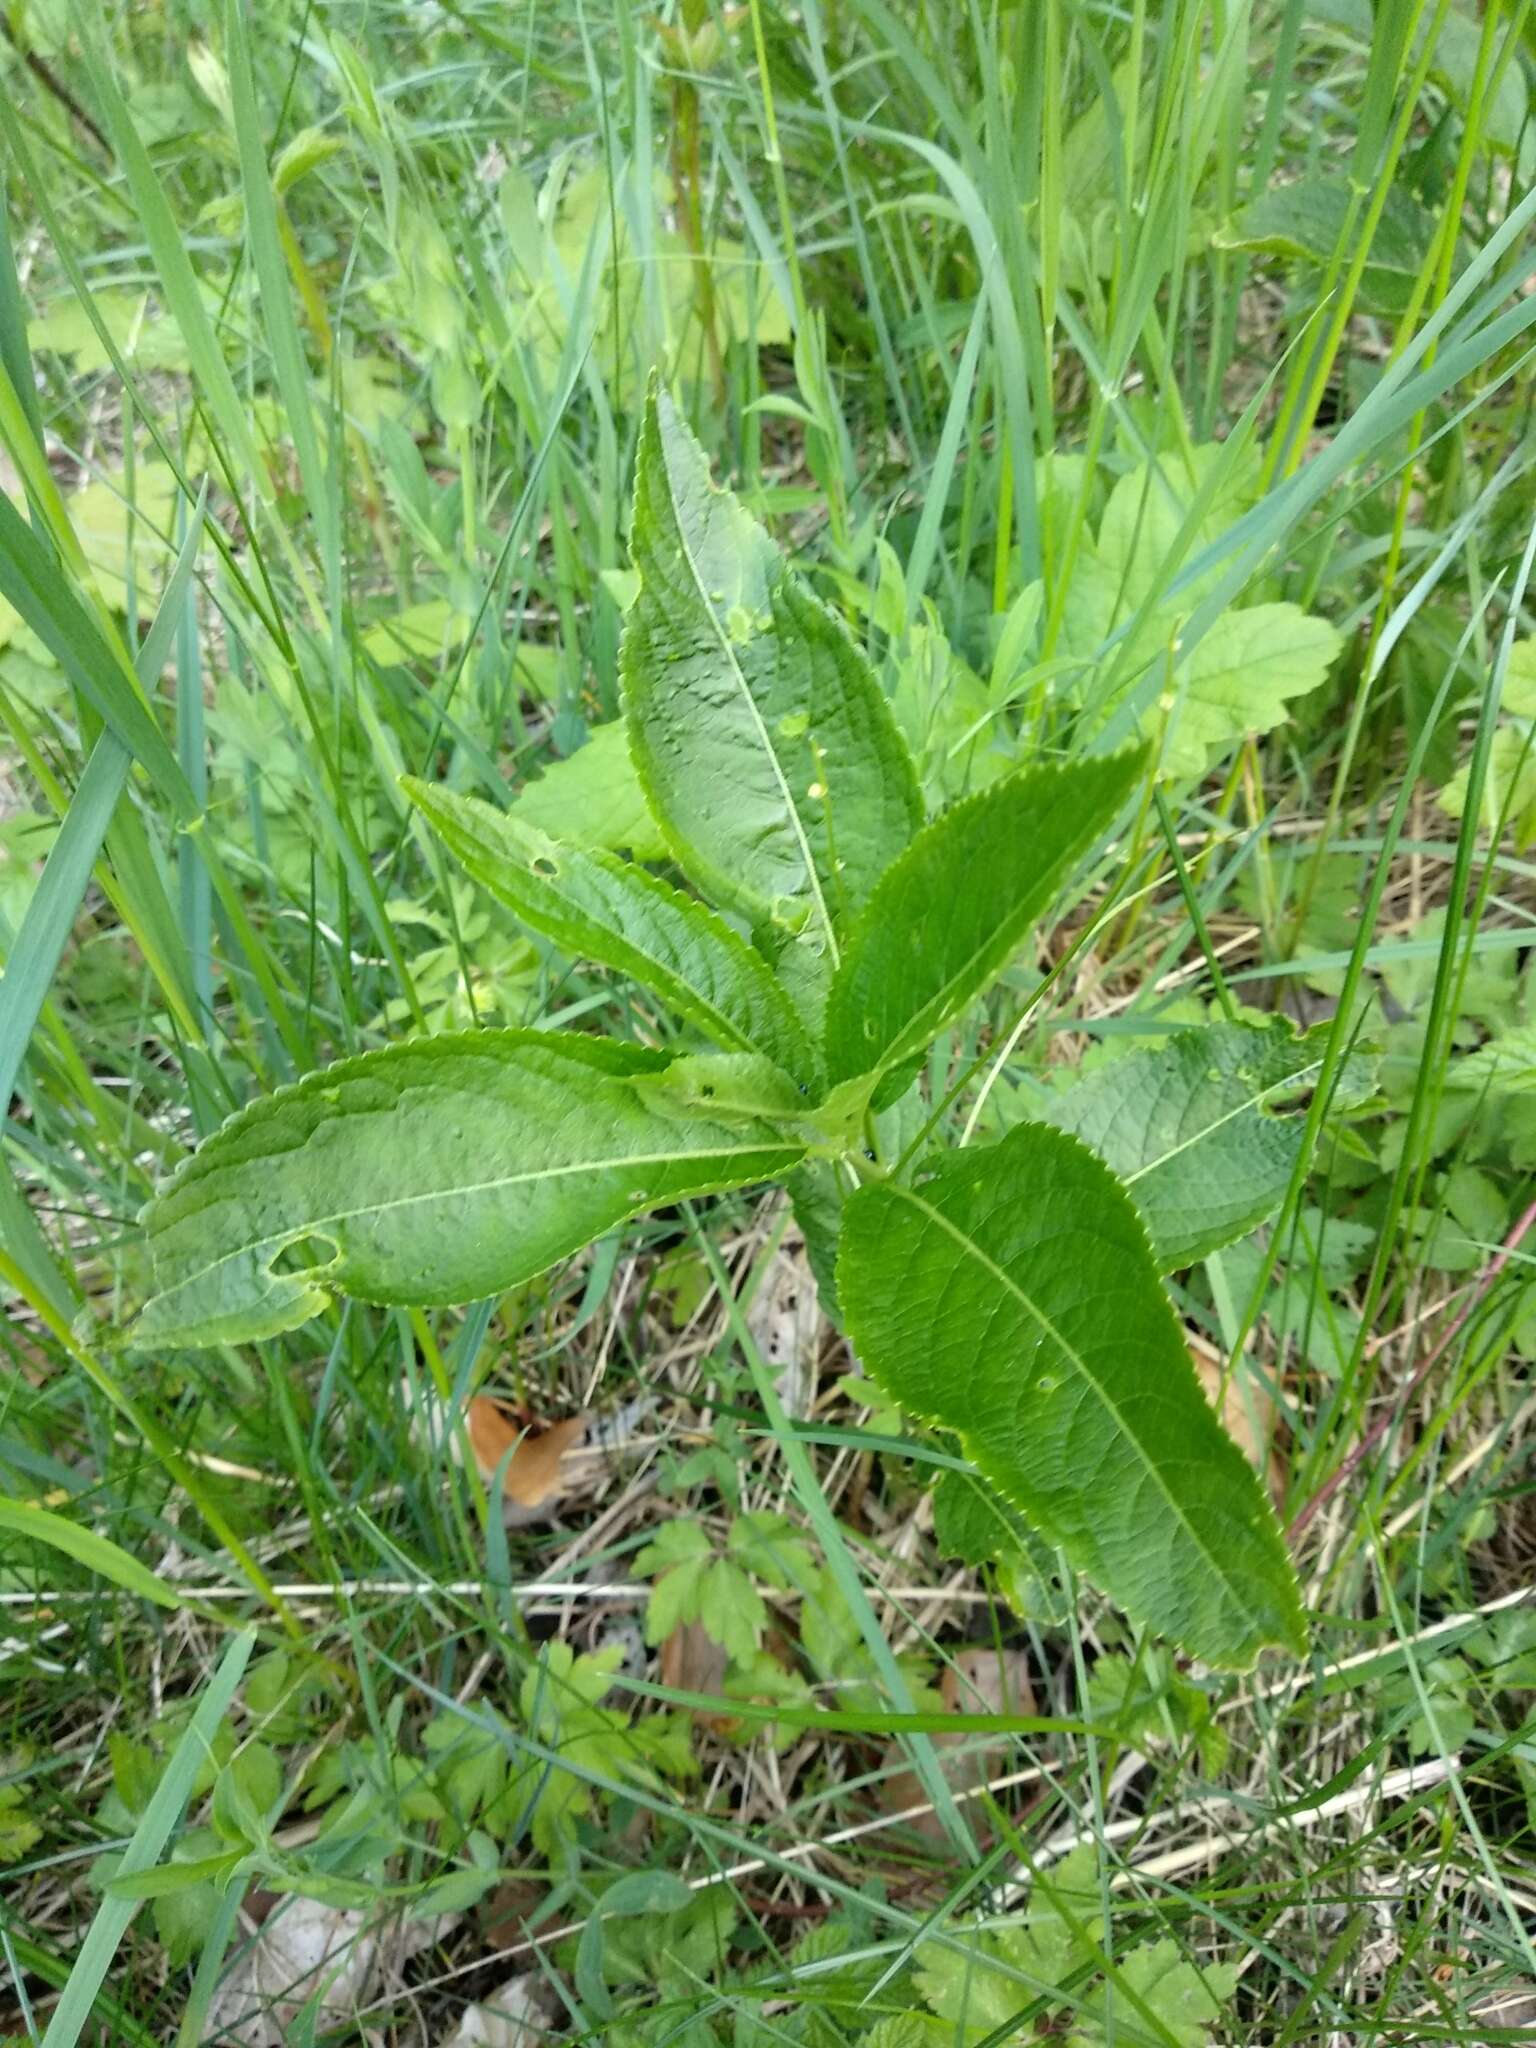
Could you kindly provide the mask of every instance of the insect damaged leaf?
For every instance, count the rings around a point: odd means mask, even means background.
[[[338,1291],[378,1303],[439,1304],[483,1299],[532,1277],[616,1224],[659,1204],[775,1176],[797,1163],[805,1148],[759,1121],[675,1117],[641,1096],[634,1079],[665,1070],[667,1057],[576,1034],[507,1030],[438,1036],[345,1060],[248,1107],[205,1142],[143,1214],[157,1287],[131,1332],[139,1345],[196,1346],[267,1337],[305,1322]]]

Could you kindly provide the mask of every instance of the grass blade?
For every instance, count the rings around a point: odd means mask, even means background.
[[[180,1738],[118,1868],[121,1876],[148,1869],[159,1861],[182,1814],[197,1775],[210,1752],[215,1732],[233,1699],[257,1638],[248,1630],[231,1641],[186,1730]],[[43,2048],[74,2048],[89,2020],[120,1943],[140,1902],[108,1896],[103,1900],[88,1931],[44,2037]]]

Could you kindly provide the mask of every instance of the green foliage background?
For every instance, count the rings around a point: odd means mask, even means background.
[[[1533,1995],[1529,1406],[1536,984],[1531,961],[1536,705],[1531,606],[1532,31],[1527,0],[1095,6],[899,0],[540,6],[27,2],[0,43],[7,250],[0,264],[0,1046],[4,1657],[0,2029],[77,2039],[92,2002],[113,2038],[193,2042],[252,1936],[252,1887],[354,1913],[463,1916],[320,2037],[436,2041],[513,1969],[546,1969],[559,2031],[619,2041],[1223,2040],[1518,2039]],[[1258,1432],[1315,1628],[1310,1660],[1234,1680],[1174,1658],[967,1482],[957,1436],[904,1421],[825,1334],[803,1401],[770,1341],[787,1212],[751,1192],[684,1200],[474,1307],[374,1309],[319,1294],[307,1328],[180,1352],[115,1344],[150,1283],[138,1215],[200,1138],[305,1071],[411,1037],[552,1027],[669,1049],[682,1032],[627,976],[594,967],[577,902],[559,936],[460,873],[426,818],[523,851],[571,839],[672,872],[622,746],[620,644],[637,602],[629,517],[646,379],[656,368],[740,500],[867,654],[934,813],[1028,765],[1145,744],[1155,764],[1124,824],[885,1113],[888,1156],[1050,1124],[1085,1136],[1128,1179],[1188,1343]],[[641,1440],[539,1519],[507,1525],[455,1422],[482,1388],[538,1422],[594,1405]],[[681,1621],[715,1642],[714,1711],[656,1696],[661,1648]],[[956,1661],[978,1645],[1023,1661],[1034,1701],[1000,1707]],[[797,1056],[794,1023],[759,989],[750,1023]],[[934,1836],[882,1807],[884,1782],[933,1811]],[[763,889],[726,850],[715,866],[752,915]],[[817,1263],[814,1168],[796,1200]]]

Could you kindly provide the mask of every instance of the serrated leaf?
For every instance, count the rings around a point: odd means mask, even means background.
[[[829,991],[825,1054],[832,1083],[901,1066],[965,1010],[1006,964],[1071,863],[1095,840],[1131,790],[1145,758],[1138,750],[1066,764],[1037,766],[997,782],[929,824],[882,878],[852,934]]]
[[[1178,1034],[1159,1047],[1136,1051],[1102,1066],[1038,1110],[1038,1119],[1084,1140],[1129,1188],[1146,1224],[1159,1271],[1180,1269],[1250,1231],[1272,1213],[1283,1197],[1301,1147],[1302,1119],[1277,1117],[1274,1108],[1321,1065],[1322,1045],[1279,1021],[1263,1026],[1224,1022]]]
[[[520,823],[547,831],[567,842],[614,852],[627,851],[638,861],[665,861],[671,855],[647,803],[635,771],[623,722],[617,720],[595,727],[577,752],[547,765],[540,776],[522,790],[511,812]]]
[[[711,1563],[707,1555],[681,1563],[664,1574],[653,1589],[647,1605],[645,1628],[645,1640],[653,1646],[663,1643],[679,1628],[698,1619],[702,1583]]]
[[[1173,1941],[1165,1939],[1135,1947],[1117,1961],[1117,1991],[1101,1986],[1078,2017],[1068,2048],[1109,2048],[1109,2043],[1127,2043],[1129,2048],[1170,2048],[1203,2048],[1237,1988],[1237,1971],[1232,1965],[1210,1965],[1201,1970],[1185,1958]],[[1155,2025],[1132,2004],[1126,1992],[1134,1993],[1155,2019]]]
[[[1060,1625],[1070,1612],[1070,1597],[1056,1556],[1036,1531],[977,1474],[950,1468],[943,1472],[933,1491],[934,1537],[941,1554],[974,1566],[996,1562],[1001,1589],[1010,1606],[1021,1615]]]
[[[133,1328],[136,1344],[187,1346],[255,1339],[295,1327],[320,1310],[336,1290],[376,1302],[425,1304],[469,1301],[496,1294],[535,1275],[625,1219],[659,1204],[772,1176],[795,1164],[803,1149],[761,1124],[726,1125],[666,1116],[642,1100],[632,1078],[664,1069],[665,1057],[573,1034],[512,1030],[447,1035],[372,1052],[320,1071],[241,1112],[202,1145],[143,1214],[157,1290]]]
[[[1005,1552],[1021,1549],[1029,1538],[1015,1511],[976,1475],[951,1468],[943,1471],[933,1490],[934,1535],[941,1557],[957,1559],[972,1568],[989,1562]]]
[[[1164,773],[1176,777],[1198,777],[1235,739],[1272,730],[1287,718],[1291,701],[1320,687],[1342,646],[1341,636],[1329,622],[1286,602],[1245,607],[1225,612],[1199,641],[1174,677],[1169,711],[1153,705],[1145,715],[1142,725],[1151,734],[1167,719],[1161,764]]]
[[[918,2011],[887,2015],[859,2039],[858,2048],[954,2048],[954,2029],[935,2017]]]
[[[800,931],[835,963],[839,934],[922,820],[912,763],[868,663],[834,616],[790,574],[770,539],[731,494],[713,486],[703,452],[666,393],[653,385],[641,428],[632,548],[642,587],[625,625],[621,666],[626,713],[639,778],[678,863],[714,900],[761,924]]]
[[[839,1169],[829,1161],[813,1158],[794,1170],[785,1180],[795,1220],[805,1244],[806,1255],[824,1312],[840,1325],[841,1313],[836,1284],[836,1262],[844,1198],[839,1179]]]
[[[594,959],[627,974],[664,997],[681,1015],[724,1046],[761,1055],[805,1081],[813,1076],[815,1056],[793,1008],[761,956],[715,913],[649,872],[601,850],[565,843],[484,802],[406,777],[402,786],[470,875],[525,922],[574,956]]]
[[[759,1646],[768,1615],[761,1597],[743,1571],[728,1559],[721,1556],[708,1567],[700,1584],[698,1618],[706,1633],[737,1662],[749,1661]]]
[[[1536,734],[1530,720],[1513,719],[1496,727],[1489,752],[1483,800],[1484,816],[1491,832],[1501,818],[1518,851],[1527,851],[1536,840]],[[1470,762],[1461,764],[1435,799],[1439,808],[1455,820],[1463,818],[1470,778]]]
[[[845,1216],[838,1284],[851,1335],[866,1372],[916,1415],[955,1430],[983,1474],[1089,1577],[1130,1612],[1212,1663],[1243,1668],[1268,1644],[1304,1648],[1306,1631],[1294,1575],[1271,1509],[1249,1467],[1206,1405],[1170,1304],[1158,1280],[1140,1215],[1108,1169],[1080,1142],[1044,1125],[1023,1125],[993,1147],[951,1155],[917,1188],[872,1182],[850,1198]]]
[[[1020,2016],[1036,2004],[1045,1985],[1030,1983],[1012,1967],[999,1967],[993,1944],[981,1937],[970,1950],[926,1942],[918,1947],[915,1983],[921,1995],[947,2027],[951,2048],[969,2048],[986,2041],[1014,2041],[1026,2038],[1026,2027]]]
[[[1166,587],[1177,564],[1189,561],[1227,532],[1259,496],[1261,468],[1258,450],[1224,443],[1205,443],[1140,464],[1116,480],[1110,492],[1094,544],[1084,556],[1110,597],[1112,617],[1121,622]],[[1190,605],[1221,576],[1219,567],[1188,584],[1180,603]],[[1108,618],[1093,622],[1096,636],[1108,630]],[[1198,500],[1202,509],[1188,532],[1184,531]]]
[[[27,1816],[22,1803],[22,1788],[15,1785],[0,1786],[0,1864],[18,1862],[43,1837],[43,1828]]]

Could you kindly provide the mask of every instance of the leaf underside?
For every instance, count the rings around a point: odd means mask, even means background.
[[[957,1431],[981,1472],[1090,1578],[1130,1613],[1214,1664],[1246,1668],[1266,1644],[1305,1648],[1306,1631],[1295,1580],[1272,1510],[1254,1475],[1205,1402],[1133,1203],[1106,1167],[1079,1141],[1044,1125],[1023,1125],[995,1146],[953,1154],[916,1188],[869,1184],[847,1204],[838,1272],[840,1296],[852,1339],[868,1374],[913,1414]]]
[[[376,1303],[428,1305],[480,1300],[531,1278],[627,1218],[664,1203],[773,1177],[796,1165],[804,1150],[759,1123],[714,1124],[696,1114],[676,1117],[643,1096],[634,1081],[665,1071],[667,1057],[573,1034],[510,1030],[447,1035],[386,1048],[324,1069],[242,1111],[203,1145],[143,1213],[157,1287],[131,1333],[138,1345],[191,1346],[261,1338],[294,1327],[324,1308],[333,1289]]]

